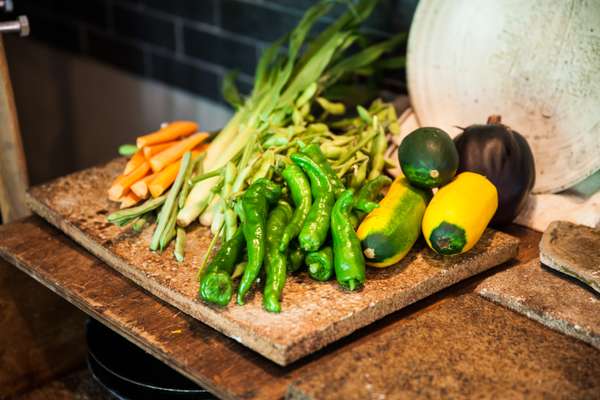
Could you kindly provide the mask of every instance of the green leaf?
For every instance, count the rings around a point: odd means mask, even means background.
[[[376,66],[377,68],[386,69],[400,69],[405,68],[406,64],[406,57],[404,56],[396,56],[398,57],[393,57],[385,59],[377,63]]]
[[[349,57],[343,59],[327,71],[325,80],[329,86],[341,78],[344,74],[353,72],[368,67],[380,58],[384,54],[394,49],[406,40],[406,33],[401,33],[387,40],[368,47],[361,51]]]
[[[310,60],[314,58],[315,54],[321,50],[333,35],[346,29],[358,26],[362,22],[371,14],[378,1],[379,0],[361,0],[355,6],[349,1],[345,1],[348,5],[348,9],[346,12],[336,19],[336,21],[318,35],[311,43],[300,61],[300,67],[302,67]]]
[[[125,156],[127,157],[131,156],[136,153],[138,149],[136,145],[130,144],[124,144],[120,146],[119,145],[118,152],[121,156]]]
[[[223,80],[221,89],[224,100],[237,110],[243,106],[243,100],[236,86],[235,81],[238,75],[238,71],[234,70],[227,73]]]

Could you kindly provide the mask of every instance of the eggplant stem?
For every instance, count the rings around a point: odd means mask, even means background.
[[[501,124],[501,116],[499,115],[492,115],[488,117],[487,122],[488,126],[490,124]]]

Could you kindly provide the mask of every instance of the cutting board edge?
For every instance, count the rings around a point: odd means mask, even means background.
[[[225,321],[217,322],[208,314],[194,312],[191,306],[193,302],[176,293],[170,289],[154,284],[149,280],[143,281],[141,274],[132,273],[135,269],[128,270],[119,266],[119,264],[125,262],[110,252],[99,246],[82,231],[71,223],[62,220],[46,205],[27,192],[25,201],[32,211],[60,230],[88,251],[134,283],[166,303],[176,308],[234,340],[235,340],[279,365],[285,366],[296,359],[290,360],[286,355],[286,349],[274,343],[255,337],[248,336],[242,341],[233,324],[229,324]],[[308,354],[303,354],[299,358]]]

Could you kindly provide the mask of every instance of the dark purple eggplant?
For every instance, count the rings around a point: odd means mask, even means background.
[[[535,183],[535,168],[533,154],[525,138],[521,135],[507,126],[502,124],[500,116],[490,116],[486,125],[472,125],[466,128],[454,140],[459,156],[459,165],[458,172],[469,171],[475,172],[485,176],[497,187],[499,198],[498,208],[491,222],[491,226],[502,226],[511,223],[525,205],[529,194]]]

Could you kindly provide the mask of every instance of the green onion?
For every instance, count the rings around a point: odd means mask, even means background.
[[[166,195],[165,195],[149,200],[138,206],[123,210],[120,210],[111,214],[107,218],[107,220],[112,223],[119,226],[123,226],[137,218],[159,207],[164,203],[166,199]]]
[[[175,247],[174,255],[176,259],[178,262],[182,262],[184,259],[185,248],[186,238],[186,233],[184,228],[178,227],[177,229]]]
[[[161,238],[165,232],[170,218],[176,205],[177,196],[182,186],[184,178],[190,162],[191,156],[191,152],[186,152],[183,156],[178,174],[172,186],[169,191],[162,209],[158,218],[157,226],[153,235],[150,247],[151,250],[157,250],[161,242]]]

